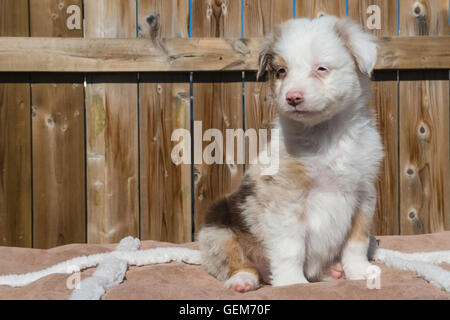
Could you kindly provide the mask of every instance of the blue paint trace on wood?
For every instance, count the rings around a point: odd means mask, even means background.
[[[244,0],[241,0],[241,37],[243,38],[245,37],[244,24]]]
[[[193,140],[194,116],[193,83],[193,72],[190,72],[189,90],[190,94],[189,100],[190,114],[190,122],[191,144],[191,179],[190,183],[191,201],[191,237],[192,241],[195,241],[195,231],[196,233],[195,224],[195,181],[194,174],[195,176],[194,163],[194,138]],[[188,0],[189,2],[189,38],[192,38],[193,34],[193,11],[192,0]]]
[[[293,0],[293,17],[295,20],[296,16],[296,0]]]
[[[136,38],[139,38],[139,0],[136,0]]]
[[[349,12],[349,7],[348,0],[346,0],[345,5],[345,15],[348,16]]]
[[[397,36],[399,36],[400,22],[400,7],[399,0],[397,0]]]
[[[192,33],[193,26],[193,22],[192,18],[193,14],[192,5],[192,0],[189,0],[189,38],[192,38],[193,32]]]

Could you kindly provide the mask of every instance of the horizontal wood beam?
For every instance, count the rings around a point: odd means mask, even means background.
[[[262,39],[232,39],[210,38],[187,39],[171,38],[155,41],[140,39],[100,39],[0,37],[0,72],[154,72],[169,71],[174,72],[197,71],[255,71],[257,67],[258,53]],[[450,68],[450,37],[401,37],[383,38],[379,40],[379,58],[375,69],[445,69]]]

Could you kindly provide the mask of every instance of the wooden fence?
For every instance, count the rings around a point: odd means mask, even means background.
[[[76,242],[115,242],[128,235],[149,239],[182,243],[191,241],[208,206],[218,198],[236,189],[245,170],[245,165],[173,165],[171,133],[180,127],[191,131],[193,121],[202,121],[203,131],[213,127],[219,129],[258,128],[273,118],[274,110],[266,102],[266,84],[254,80],[259,39],[271,31],[275,24],[293,17],[315,17],[321,12],[354,18],[368,29],[367,21],[377,11],[367,12],[370,5],[380,9],[381,28],[368,30],[383,38],[380,44],[380,57],[373,79],[373,107],[377,112],[387,154],[378,186],[379,195],[374,234],[412,234],[450,230],[450,157],[449,70],[450,66],[449,1],[443,0],[136,0],[0,0],[0,245],[45,248]],[[156,39],[151,39],[146,16],[153,12],[159,16],[159,29]],[[78,9],[81,17],[80,28],[74,28]]]

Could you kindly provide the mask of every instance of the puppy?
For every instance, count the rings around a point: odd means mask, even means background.
[[[272,126],[280,130],[279,172],[272,176],[263,176],[259,164],[249,167],[238,191],[212,206],[206,216],[204,226],[198,234],[203,265],[210,274],[225,282],[226,287],[242,292],[257,289],[262,281],[278,286],[321,281],[333,265],[340,262],[347,279],[364,279],[370,265],[367,255],[371,225],[377,198],[375,184],[383,151],[374,116],[367,106],[370,96],[369,77],[377,60],[377,49],[374,38],[349,19],[339,19],[330,15],[312,20],[306,19],[290,20],[278,26],[273,34],[266,39],[259,60],[259,76],[267,71],[273,98],[279,114]]]

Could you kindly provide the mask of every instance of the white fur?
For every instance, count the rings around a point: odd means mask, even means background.
[[[292,109],[285,100],[286,93],[292,90],[301,90],[304,95],[304,102],[302,108],[313,111],[320,111],[320,114],[313,114],[306,116],[302,119],[296,118],[308,125],[314,125],[332,117],[357,102],[365,105],[367,96],[366,89],[361,83],[360,78],[355,75],[358,68],[362,69],[365,74],[370,74],[375,66],[377,57],[377,48],[372,36],[362,31],[361,27],[345,19],[341,19],[331,16],[327,16],[313,20],[303,19],[289,20],[280,26],[281,34],[274,47],[275,52],[281,55],[288,65],[288,75],[283,81],[277,81],[275,86],[276,102],[281,113],[289,114]],[[321,80],[310,76],[317,66],[326,66],[330,71],[329,75]],[[339,29],[347,33],[345,39],[337,34],[336,29],[339,24],[343,26]]]
[[[264,222],[263,237],[270,263],[271,277],[271,285],[278,286],[308,282],[304,275],[304,266],[303,262],[305,258],[305,239],[306,231],[304,226],[298,219],[301,208],[294,202],[287,202],[282,205],[278,204],[277,208],[271,207],[267,208],[264,214]],[[273,210],[277,210],[277,214],[273,214]]]
[[[272,285],[280,285],[306,282],[305,276],[315,278],[328,266],[342,255],[344,270],[350,279],[362,279],[370,265],[367,259],[367,243],[357,244],[346,240],[352,224],[352,219],[359,208],[364,207],[369,222],[375,209],[376,191],[374,187],[380,161],[383,156],[381,140],[373,118],[367,106],[370,94],[367,75],[371,73],[377,59],[377,49],[372,37],[362,31],[360,27],[349,21],[328,16],[313,20],[303,19],[291,20],[281,25],[280,34],[273,44],[272,50],[286,61],[288,72],[283,80],[274,80],[274,96],[280,114],[274,126],[281,131],[281,141],[285,142],[280,148],[281,157],[288,155],[306,166],[312,183],[305,199],[299,198],[284,206],[284,199],[274,199],[266,214],[266,227],[253,227],[253,233],[263,232],[261,238],[266,240],[272,273]],[[286,93],[297,89],[304,94],[304,102],[296,108],[286,102]],[[316,66],[325,66],[330,70],[326,77],[320,78],[313,76]],[[312,112],[305,114],[296,114],[295,108]],[[299,212],[303,212],[305,216],[304,222],[299,222]]]

